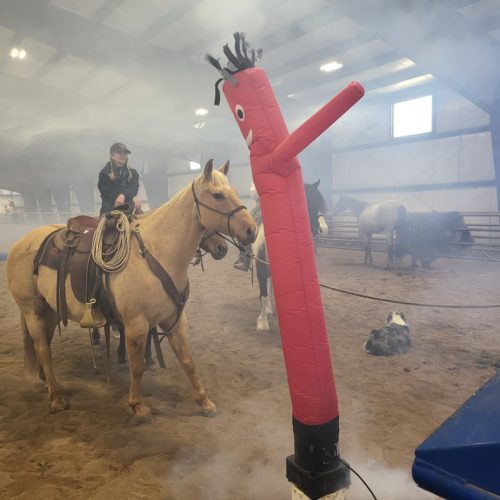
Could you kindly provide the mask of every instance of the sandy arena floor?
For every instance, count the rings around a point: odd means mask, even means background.
[[[96,499],[153,498],[186,500],[203,499],[289,499],[291,488],[284,475],[286,456],[293,453],[290,404],[277,323],[274,319],[270,334],[259,334],[254,330],[259,309],[257,288],[251,288],[249,275],[232,269],[234,251],[221,263],[206,259],[204,274],[198,266],[191,271],[191,296],[188,307],[193,358],[218,411],[216,418],[204,418],[192,398],[188,382],[167,344],[163,346],[168,369],[145,373],[143,393],[155,416],[152,424],[136,425],[127,406],[128,372],[112,367],[111,384],[107,383],[104,351],[97,351],[98,371],[93,370],[87,333],[74,324],[53,339],[54,368],[70,404],[69,411],[49,415],[46,389],[42,382],[29,380],[24,374],[22,341],[18,310],[6,287],[5,264],[0,262],[0,497],[27,499]],[[406,500],[433,497],[415,487],[410,476],[414,448],[495,372],[495,365],[500,366],[499,310],[457,310],[395,306],[322,290],[341,408],[341,455],[366,479],[380,499]],[[375,256],[377,264],[369,269],[361,264],[362,253],[321,248],[317,263],[321,283],[383,297],[435,303],[484,304],[499,303],[500,265],[439,259],[431,270],[405,268],[398,274],[383,270],[381,254]],[[372,329],[382,327],[389,310],[402,310],[409,319],[414,346],[406,355],[389,358],[371,357],[360,348]],[[368,499],[369,495],[354,475],[348,499]]]

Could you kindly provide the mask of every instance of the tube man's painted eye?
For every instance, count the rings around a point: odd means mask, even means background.
[[[241,105],[236,105],[235,109],[235,113],[237,117],[240,121],[243,121],[245,118],[245,113]]]

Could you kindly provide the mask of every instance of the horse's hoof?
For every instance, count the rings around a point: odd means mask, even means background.
[[[152,421],[152,413],[150,408],[149,407],[142,404],[139,404],[132,408],[134,412],[134,422],[138,424],[149,423]]]
[[[214,417],[216,413],[216,405],[211,401],[207,398],[203,399],[205,400],[200,401],[196,401],[202,408],[203,414],[204,416],[209,417]]]
[[[259,318],[256,327],[257,331],[262,332],[269,332],[270,330],[269,322],[268,321],[267,317],[263,318]]]
[[[55,413],[66,410],[68,408],[68,404],[61,396],[50,402],[50,413]]]

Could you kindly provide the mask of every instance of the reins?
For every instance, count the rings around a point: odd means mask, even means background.
[[[203,257],[207,255],[208,251],[202,251],[200,247],[198,247],[196,251],[194,259],[191,263],[192,267],[200,264],[201,266],[202,271],[204,271]]]
[[[244,251],[245,249],[245,247],[244,247],[235,241],[234,238],[229,238],[227,237],[223,234],[217,231],[215,231],[214,234],[216,234],[226,241],[227,242],[234,246],[240,251]]]

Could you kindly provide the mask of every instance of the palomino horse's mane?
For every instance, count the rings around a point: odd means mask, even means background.
[[[228,185],[229,183],[226,176],[220,172],[214,170],[211,175],[210,183],[216,186],[221,186]],[[153,208],[145,212],[136,215],[137,219],[140,220],[144,219],[151,215],[152,215],[162,207],[167,204],[172,200],[180,193],[184,190],[190,187],[184,187],[177,193],[174,196],[158,207]],[[194,179],[195,183],[201,178],[203,174],[198,176]]]

